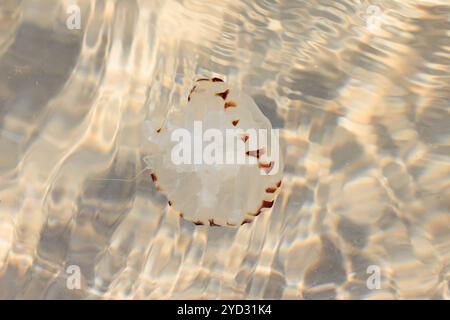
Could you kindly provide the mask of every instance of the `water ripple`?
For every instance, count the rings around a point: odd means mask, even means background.
[[[0,298],[179,298],[399,299],[410,298],[449,299],[450,261],[449,169],[450,157],[450,7],[447,0],[330,1],[287,1],[283,0],[245,1],[80,1],[81,30],[66,28],[67,11],[70,1],[22,1],[9,1],[0,8],[0,251]],[[282,140],[286,147],[285,174],[282,191],[272,213],[238,229],[197,227],[176,217],[150,181],[143,159],[147,152],[142,126],[145,119],[160,123],[169,110],[183,104],[196,76],[221,76],[251,94],[275,127],[282,129]],[[81,269],[81,289],[69,290],[67,267],[75,265]],[[381,270],[380,289],[370,289],[367,284],[369,266]]]

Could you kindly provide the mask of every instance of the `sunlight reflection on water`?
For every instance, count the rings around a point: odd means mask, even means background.
[[[450,7],[446,1],[317,1],[138,1],[77,1],[80,9],[80,29],[67,29],[68,8],[74,1],[25,1],[8,1],[0,9],[0,298],[268,298],[305,299],[450,298],[449,132],[450,88]],[[147,172],[133,179],[143,169],[146,152],[142,127],[144,120],[164,116],[170,108],[184,105],[196,75],[223,77],[251,95],[275,128],[280,128],[286,149],[284,186],[272,212],[238,229],[197,227],[168,213],[166,198],[155,190]],[[74,265],[81,269],[81,289],[72,290],[67,287],[68,267]],[[370,289],[367,284],[369,266],[380,268],[380,289]]]

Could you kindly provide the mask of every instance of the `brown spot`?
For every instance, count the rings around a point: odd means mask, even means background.
[[[231,107],[235,107],[237,106],[236,102],[231,101],[229,102],[225,102],[224,107],[226,109]]]
[[[239,122],[239,120],[233,120],[232,122],[233,126],[236,126]]]
[[[267,208],[271,208],[273,206],[274,202],[275,201],[269,201],[263,200],[261,205],[256,212],[257,213],[249,213],[247,214],[251,216],[255,216],[255,217],[261,214],[262,210],[262,209]],[[271,188],[270,189],[274,191],[275,193],[275,189]],[[266,189],[266,192],[268,192],[267,190],[270,188]]]
[[[209,220],[209,225],[212,226],[220,226],[220,225],[215,223],[214,220],[215,219],[209,219],[208,222]]]
[[[282,181],[280,180],[277,184],[278,189],[281,185]]]
[[[172,206],[172,203],[169,199],[168,204],[170,206]]]
[[[201,221],[199,220],[198,221],[194,221],[192,222],[196,225],[203,225],[205,224]]]
[[[208,81],[210,80],[206,78],[202,78],[197,80],[195,81],[197,82],[204,81]]]
[[[244,134],[241,138],[242,139],[244,143],[249,139],[249,135],[248,134]]]
[[[195,91],[196,87],[195,85],[191,90],[188,96],[188,103],[191,99],[192,93]]]
[[[158,133],[160,132],[162,128],[160,128],[155,131]]]
[[[157,176],[153,173],[151,173],[151,178],[153,182],[156,182],[157,180]]]
[[[251,156],[255,157],[259,159],[259,157],[265,153],[264,147],[259,149],[245,152],[247,156]]]
[[[242,225],[247,224],[245,223],[250,223],[254,220],[250,219],[244,219],[241,224]]]
[[[184,216],[184,214],[180,212],[179,215],[180,218],[183,218]]]
[[[227,225],[230,226],[236,226],[236,224],[234,224],[227,222]]]
[[[275,201],[268,201],[264,200],[263,199],[261,208],[271,208],[273,206],[274,202]]]
[[[216,93],[215,96],[220,96],[223,100],[227,100],[226,99],[229,93],[229,89],[225,90],[224,92]]]
[[[257,216],[261,214],[261,208],[259,208],[256,213],[249,213],[249,215],[257,217],[255,216]]]
[[[264,170],[266,173],[267,174],[271,171],[274,165],[274,162],[272,161],[268,163],[258,163],[259,168],[264,169]]]
[[[265,189],[266,193],[275,193],[276,192],[276,188],[274,188],[270,187]]]
[[[212,77],[212,82],[224,82],[222,79],[215,77],[213,79]]]

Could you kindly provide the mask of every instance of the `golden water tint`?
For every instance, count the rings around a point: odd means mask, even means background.
[[[0,229],[0,298],[213,298],[366,299],[449,298],[450,233],[449,148],[450,7],[447,0],[359,1],[182,1],[80,1],[82,29],[67,30],[65,1],[8,1],[0,7]],[[279,195],[269,215],[261,214],[251,223],[230,227],[196,226],[172,214],[166,198],[154,186],[149,171],[144,171],[143,123],[148,118],[160,123],[172,108],[185,105],[197,76],[208,79],[219,78],[247,91],[275,128],[280,128],[286,149],[285,172]],[[66,269],[75,264],[82,270],[81,290],[68,290]],[[369,266],[379,266],[381,275],[380,289],[370,290],[366,284]],[[374,21],[367,11],[370,5],[378,5],[381,13]],[[224,105],[228,112],[240,106]]]

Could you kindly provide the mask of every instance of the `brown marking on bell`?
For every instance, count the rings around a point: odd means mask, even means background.
[[[212,82],[224,82],[222,79],[215,77],[213,79],[212,77]]]
[[[233,126],[236,126],[239,122],[239,120],[233,120],[232,122]]]
[[[209,79],[205,78],[201,78],[195,81],[197,82],[206,81],[211,81]]]
[[[275,193],[276,192],[276,188],[274,188],[270,187],[265,189],[266,193]]]
[[[249,139],[249,135],[248,134],[244,134],[244,136],[243,134],[241,138],[244,143]]]
[[[259,168],[263,169],[266,173],[267,174],[271,171],[274,165],[274,162],[272,161],[268,163],[258,163]]]
[[[193,221],[194,224],[197,225],[204,225],[204,223],[202,221],[198,220],[197,221]]]
[[[156,182],[157,180],[157,176],[153,173],[151,173],[151,178],[153,182]]]
[[[264,148],[260,148],[260,149],[248,151],[246,153],[247,156],[250,156],[255,157],[259,159],[259,157],[265,153],[265,149]]]
[[[191,99],[192,93],[195,91],[196,87],[195,85],[191,90],[188,96],[188,103]]]
[[[229,102],[225,102],[224,107],[226,109],[231,107],[235,107],[237,106],[236,102],[231,101]]]
[[[223,100],[227,100],[226,99],[229,93],[229,89],[228,89],[223,92],[215,93],[215,96],[220,96]]]
[[[155,131],[158,133],[160,133],[162,128],[160,128]]]
[[[281,185],[282,181],[280,180],[277,184],[278,189]]]
[[[255,212],[257,213],[250,213],[247,215],[255,216],[255,217],[261,214],[261,208],[263,207],[261,207]]]
[[[180,218],[183,218],[184,216],[184,214],[180,212],[179,215]]]
[[[263,200],[262,203],[261,208],[272,208],[272,207],[274,203],[274,201],[269,201]]]
[[[250,223],[254,220],[250,219],[244,219],[241,224],[242,225],[249,223]]]
[[[170,206],[172,206],[172,203],[169,199],[168,204]]]
[[[214,219],[209,219],[208,222],[209,220],[209,225],[212,226],[220,226],[220,225],[215,223]]]

